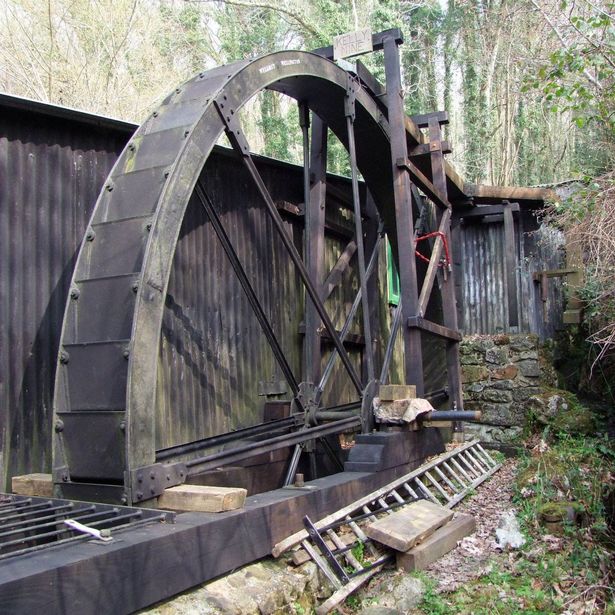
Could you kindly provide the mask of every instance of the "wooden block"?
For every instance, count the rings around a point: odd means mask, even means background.
[[[432,421],[423,421],[422,424],[423,428],[424,427],[449,428],[453,426],[453,421],[443,421],[436,420]]]
[[[383,401],[393,401],[399,399],[403,399],[416,398],[416,385],[381,385],[379,389],[379,393],[378,397]]]
[[[28,475],[14,476],[12,479],[12,492],[19,495],[45,497],[53,497],[53,482],[51,474],[39,473],[26,474]]]
[[[217,487],[185,484],[166,489],[158,501],[158,508],[180,511],[209,512],[221,512],[233,510],[243,507],[247,493],[247,489],[239,488]]]
[[[454,513],[447,508],[426,500],[420,500],[409,505],[398,511],[378,520],[367,526],[365,533],[368,537],[394,549],[405,552],[434,532],[437,529],[452,519]]]
[[[476,530],[476,521],[470,514],[457,513],[451,521],[436,531],[422,542],[406,552],[398,552],[396,556],[398,568],[408,572],[424,569],[454,548],[460,540]]]

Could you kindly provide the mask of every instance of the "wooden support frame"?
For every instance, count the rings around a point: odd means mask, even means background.
[[[414,236],[414,225],[412,208],[411,177],[406,171],[409,165],[414,166],[409,162],[406,136],[398,43],[394,37],[384,37],[384,50],[385,68],[388,98],[388,116],[390,127],[390,137],[396,220],[397,247],[402,316],[404,321],[418,313],[418,291],[414,242],[407,239]],[[421,397],[424,393],[424,382],[421,337],[420,331],[415,328],[404,327],[404,345],[405,349],[404,370],[406,383],[416,385],[417,396]],[[407,163],[405,167],[399,164],[400,160]]]

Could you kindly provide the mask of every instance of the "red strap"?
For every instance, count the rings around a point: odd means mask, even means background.
[[[447,239],[445,233],[439,231],[435,231],[418,237],[415,242],[415,246],[420,241],[434,237],[440,237],[443,243],[445,254],[445,261],[443,264],[442,262],[438,263],[438,267],[446,266],[450,265],[450,259]],[[416,256],[428,263],[431,260],[422,254],[417,250],[415,250]]]

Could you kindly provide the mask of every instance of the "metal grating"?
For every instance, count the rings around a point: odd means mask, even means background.
[[[14,495],[0,494],[0,560],[79,541],[97,540],[93,534],[105,530],[106,540],[113,540],[115,532],[128,530],[145,524],[165,522],[174,522],[175,514],[171,512],[68,500]],[[93,531],[87,533],[74,529],[65,523],[68,519]]]

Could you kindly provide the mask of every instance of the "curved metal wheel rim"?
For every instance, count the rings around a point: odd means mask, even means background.
[[[139,129],[118,160],[96,205],[84,243],[79,254],[65,316],[57,374],[54,413],[56,422],[69,411],[82,409],[73,404],[66,359],[67,347],[79,342],[78,320],[74,290],[92,278],[92,263],[96,263],[97,251],[103,253],[110,248],[97,242],[96,231],[106,224],[133,224],[134,243],[146,246],[135,250],[135,272],[126,272],[127,282],[137,289],[131,325],[129,346],[123,350],[126,374],[125,418],[120,428],[125,435],[123,467],[128,471],[155,463],[155,423],[152,410],[155,406],[157,362],[164,305],[175,249],[186,208],[200,174],[224,127],[214,102],[223,99],[235,112],[262,89],[270,88],[307,102],[310,108],[323,118],[340,139],[345,142],[344,98],[347,90],[349,75],[332,62],[311,53],[286,51],[271,54],[250,62],[240,62],[201,74],[177,89]],[[356,93],[356,123],[358,167],[369,186],[380,213],[389,224],[393,225],[391,167],[382,156],[390,156],[386,122],[372,98],[360,87]],[[141,212],[142,203],[138,203],[133,216],[117,217],[127,206],[114,183],[131,178],[137,186],[136,174],[155,172],[162,175],[160,190],[150,214]],[[54,470],[70,466],[61,437],[54,437]],[[183,124],[168,111],[183,109],[195,115],[194,121]],[[177,147],[168,147],[168,159],[155,148],[172,138]],[[111,343],[112,334],[108,333],[106,343]],[[152,195],[142,194],[142,201]],[[107,326],[102,320],[98,328]]]

